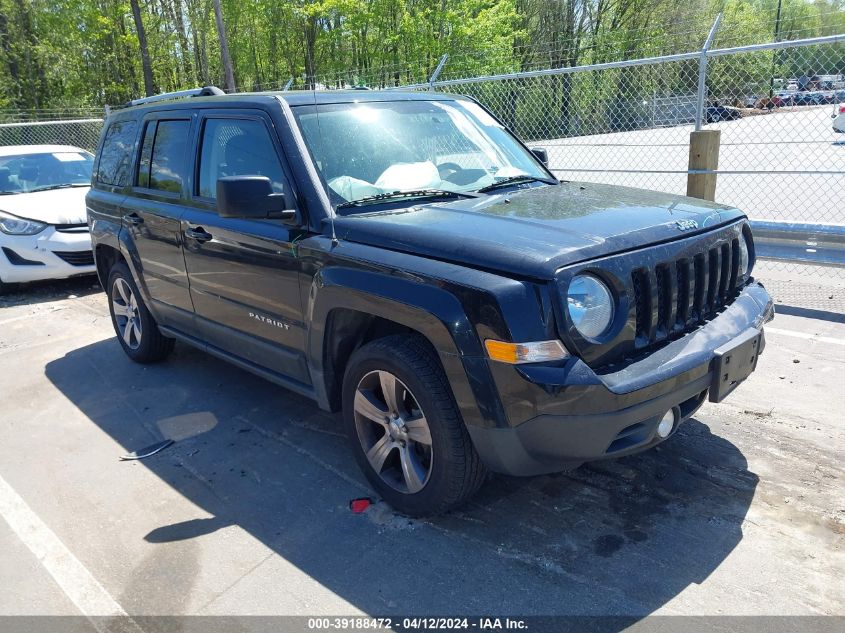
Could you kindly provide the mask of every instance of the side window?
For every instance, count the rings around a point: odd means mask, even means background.
[[[150,163],[155,135],[157,121],[151,121],[146,124],[141,150],[136,184],[141,187],[148,188],[150,177]]]
[[[137,126],[136,120],[114,122],[109,127],[101,150],[97,176],[97,181],[103,184],[122,187],[128,185],[132,152]]]
[[[218,179],[225,176],[248,175],[261,175],[269,178],[276,193],[284,191],[284,173],[266,126],[261,121],[241,119],[206,119],[202,135],[197,192],[198,196],[216,199],[216,184]]]
[[[185,147],[189,142],[189,121],[171,121],[163,120],[158,123],[156,131],[150,166],[150,188],[155,189],[180,193],[182,189],[182,183],[187,172]]]
[[[158,190],[181,193],[183,181],[187,172],[186,155],[185,147],[189,142],[190,121],[179,120],[148,121],[144,135],[138,169],[137,186]]]

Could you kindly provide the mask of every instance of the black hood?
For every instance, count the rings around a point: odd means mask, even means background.
[[[520,276],[545,279],[553,278],[555,271],[564,266],[652,244],[685,238],[698,232],[707,231],[743,217],[738,209],[683,196],[632,188],[590,183],[565,183],[558,185],[533,187],[500,194],[436,204],[418,204],[410,208],[363,212],[334,219],[338,239],[372,245]]]

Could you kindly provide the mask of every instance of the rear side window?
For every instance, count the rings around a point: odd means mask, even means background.
[[[261,121],[245,119],[207,119],[203,131],[199,169],[198,196],[216,199],[216,184],[218,179],[225,176],[256,175],[265,176],[270,179],[274,192],[284,192],[284,173],[267,128]]]
[[[128,185],[130,170],[131,158],[137,127],[136,120],[118,121],[111,124],[107,130],[104,142],[101,150],[97,175],[97,182],[108,185],[122,187]]]
[[[142,145],[137,178],[137,185],[145,188],[149,188],[150,172],[150,163],[155,135],[157,121],[152,121],[147,124],[145,131]]]
[[[186,157],[186,147],[189,141],[189,120],[162,120],[149,122],[145,131],[139,165],[137,184],[142,187],[181,194],[183,182],[187,172]]]

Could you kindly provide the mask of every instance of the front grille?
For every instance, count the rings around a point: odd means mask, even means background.
[[[664,340],[698,325],[722,311],[735,297],[737,290],[739,255],[739,240],[735,237],[723,243],[702,250],[702,252],[632,271],[631,277],[634,299],[636,337],[635,346],[640,348]]]
[[[66,262],[74,266],[90,266],[94,265],[93,251],[89,250],[85,251],[54,251],[53,253]]]
[[[66,233],[88,233],[89,229],[87,223],[75,223],[73,224],[60,224],[54,225],[55,230],[59,232]]]
[[[745,274],[739,275],[740,240],[746,239],[746,220],[740,219],[733,223],[704,232],[567,266],[558,272],[559,288],[564,302],[571,279],[580,274],[591,274],[603,280],[617,296],[619,311],[609,332],[596,339],[584,339],[565,314],[559,329],[560,336],[571,350],[592,368],[600,372],[617,372],[620,365],[631,362],[697,329],[720,313],[737,298],[747,280]]]

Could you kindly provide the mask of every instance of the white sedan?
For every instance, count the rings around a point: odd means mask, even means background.
[[[49,279],[60,279],[96,272],[86,216],[85,197],[91,181],[93,155],[77,147],[61,145],[0,146],[0,294],[6,284]]]
[[[845,104],[839,104],[837,107],[838,114],[834,114],[833,125],[833,131],[840,133],[845,133]]]

